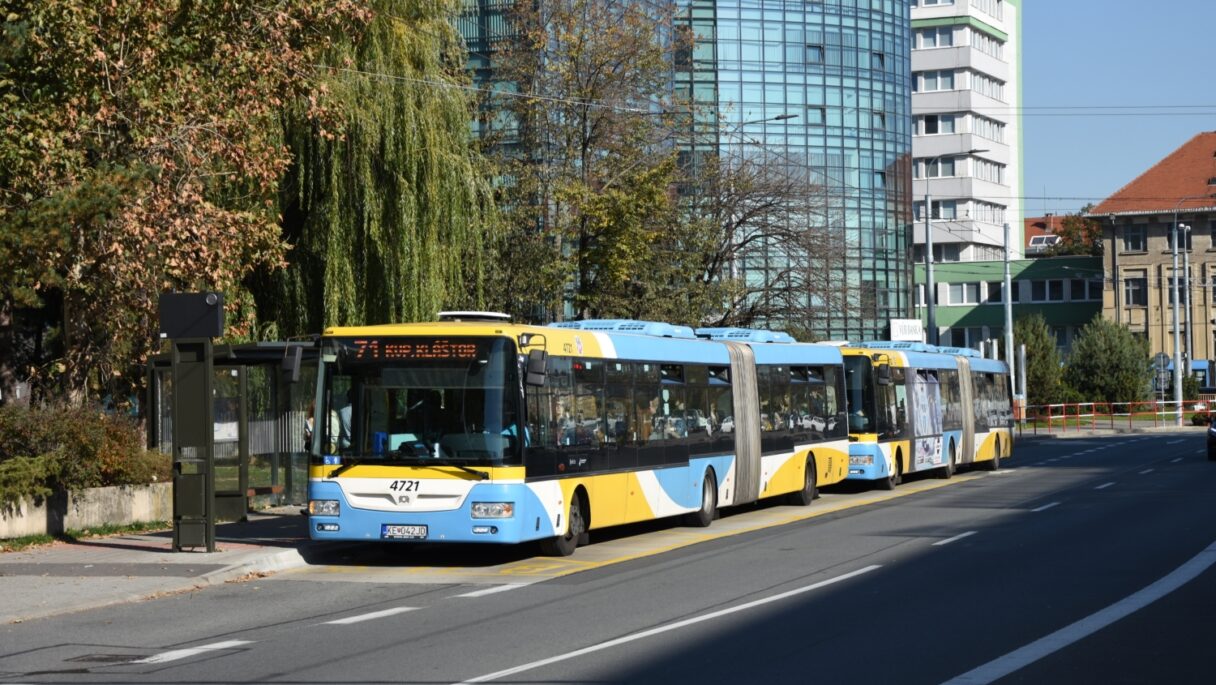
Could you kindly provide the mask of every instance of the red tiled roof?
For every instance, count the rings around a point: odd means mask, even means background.
[[[1200,133],[1091,210],[1090,215],[1155,213],[1172,212],[1177,208],[1194,210],[1216,207],[1216,199],[1209,196],[1216,194],[1216,186],[1208,182],[1216,180],[1216,131]]]

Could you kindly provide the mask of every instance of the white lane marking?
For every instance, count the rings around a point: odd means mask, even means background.
[[[1179,458],[1172,459],[1170,463],[1177,463],[1183,460],[1180,456]],[[1205,450],[1200,450],[1195,453],[1199,454],[1202,454]]]
[[[940,546],[948,544],[976,534],[979,531],[968,531],[950,538],[933,543],[932,546]]]
[[[1039,507],[1031,510],[1033,512],[1041,512],[1052,508],[1061,504],[1059,501],[1057,501]]]
[[[516,583],[514,584],[507,584],[485,588],[470,592],[453,596],[453,598],[471,598],[480,597],[521,588],[528,585],[524,583]]]
[[[1164,577],[1139,591],[1097,612],[1053,633],[948,681],[944,685],[986,685],[1000,679],[1076,642],[1160,599],[1203,573],[1216,562],[1216,541],[1193,558]]]
[[[872,565],[849,573],[776,595],[678,622],[646,630],[564,654],[532,662],[467,680],[460,684],[487,682],[589,654],[725,616],[782,600],[834,584],[879,569],[882,565]]]
[[[320,625],[348,625],[365,621],[378,619],[411,611],[417,610],[417,607],[398,607],[379,611],[326,622]]]
[[[1096,490],[1102,490],[1111,486],[1115,485],[1115,482],[1108,482],[1093,488]]]
[[[1150,473],[1154,471],[1154,469],[1153,468],[1149,468],[1139,472],[1139,475],[1145,475]]]
[[[1181,443],[1186,441],[1183,439],[1176,439],[1178,440],[1167,441],[1166,445],[1171,445]]]
[[[131,664],[158,664],[182,659],[213,651],[231,649],[253,643],[249,641],[231,640],[197,647],[175,650],[132,661]]]

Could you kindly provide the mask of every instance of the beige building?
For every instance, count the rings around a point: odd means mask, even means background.
[[[1216,358],[1215,324],[1216,314],[1216,131],[1200,133],[1092,210],[1089,216],[1102,222],[1104,229],[1104,270],[1108,287],[1104,288],[1103,316],[1148,339],[1152,354],[1174,355],[1174,312],[1178,312],[1179,344],[1183,360],[1192,360],[1191,369],[1204,375],[1203,384],[1213,384],[1208,361]],[[1173,289],[1175,272],[1178,278],[1178,307],[1174,308]],[[1179,236],[1175,271],[1173,242],[1176,231]]]

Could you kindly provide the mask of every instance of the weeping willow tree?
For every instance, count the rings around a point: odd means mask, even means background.
[[[278,324],[269,334],[283,336],[320,331],[324,326],[427,320],[443,307],[475,307],[481,304],[486,248],[492,237],[495,213],[488,172],[470,137],[472,102],[466,84],[464,47],[453,21],[460,0],[432,0],[405,3],[373,0],[374,19],[360,36],[335,48],[327,57],[321,102],[303,103],[285,113],[286,140],[295,158],[280,195],[285,238],[290,245],[286,268],[267,275],[260,303],[263,317]],[[320,105],[322,116],[306,116]]]

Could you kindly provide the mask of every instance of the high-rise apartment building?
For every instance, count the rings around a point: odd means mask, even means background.
[[[679,0],[680,19],[697,37],[690,55],[673,65],[673,88],[697,102],[702,112],[686,142],[688,161],[708,152],[729,163],[731,159],[764,160],[792,178],[805,178],[807,227],[824,233],[824,244],[839,245],[816,271],[819,282],[832,290],[832,297],[808,287],[799,322],[816,338],[862,340],[888,337],[890,321],[912,315],[912,118],[911,23],[908,0]],[[494,41],[508,35],[502,23],[503,0],[466,0],[466,15],[460,24],[474,54],[473,65],[478,81],[490,81]],[[787,245],[768,244],[738,256],[736,274],[753,284],[766,283],[788,271],[791,260]],[[778,314],[770,324],[785,324]]]
[[[1010,256],[1015,259],[1022,257],[1022,174],[1020,0],[912,0],[913,156],[916,260],[923,263],[926,243],[925,204],[929,197],[934,262],[998,261],[1004,258],[1004,223],[1011,225]],[[918,285],[918,304],[923,303],[923,287]]]

